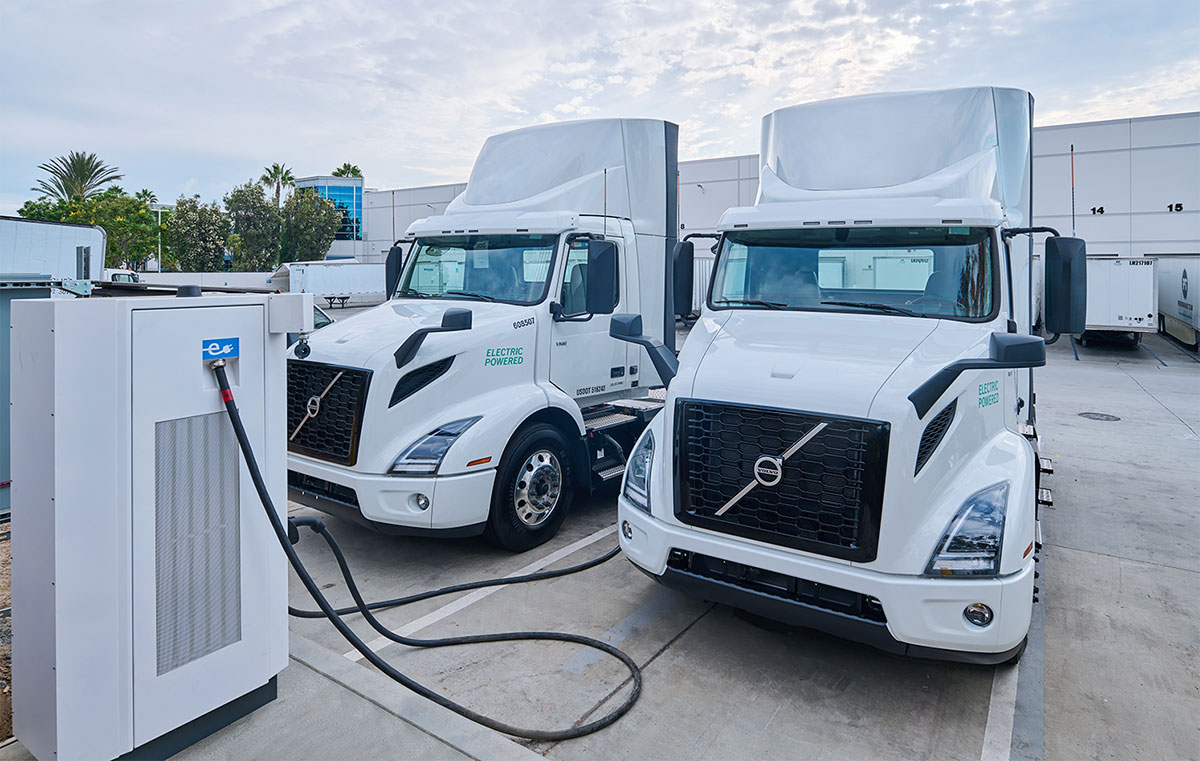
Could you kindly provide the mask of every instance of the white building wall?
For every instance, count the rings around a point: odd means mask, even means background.
[[[1068,236],[1072,230],[1087,241],[1089,254],[1146,255],[1173,253],[1200,253],[1200,112],[1141,118],[1043,127],[1034,130],[1034,224],[1051,226]],[[1072,145],[1074,169],[1074,214],[1072,218]]]
[[[409,225],[415,220],[441,214],[450,201],[465,190],[466,183],[450,184],[378,191],[369,190],[364,193],[364,221],[366,245],[359,261],[372,262],[383,262],[392,244],[403,237]]]

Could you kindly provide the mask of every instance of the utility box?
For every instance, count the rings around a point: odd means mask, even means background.
[[[15,735],[37,759],[116,758],[135,749],[155,757],[166,757],[275,697],[275,675],[288,663],[286,561],[261,506],[235,438],[208,360],[222,357],[248,433],[275,504],[285,510],[285,353],[287,332],[311,329],[311,296],[266,294],[173,298],[38,299],[12,304],[13,683]],[[270,299],[302,299],[309,309],[269,308]]]

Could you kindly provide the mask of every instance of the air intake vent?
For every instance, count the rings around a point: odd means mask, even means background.
[[[155,426],[155,560],[157,675],[161,675],[241,640],[240,516],[238,450],[231,425],[223,412],[158,422]]]
[[[954,400],[930,421],[922,435],[916,460],[914,476],[920,471],[937,448],[944,437],[954,418],[956,409],[957,400]]]
[[[424,387],[448,371],[453,362],[452,356],[410,371],[399,379],[392,393],[389,404],[389,409]]]

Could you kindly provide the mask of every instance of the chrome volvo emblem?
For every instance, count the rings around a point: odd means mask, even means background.
[[[763,455],[756,460],[753,468],[754,476],[758,483],[768,487],[777,485],[781,481],[783,473],[783,463],[781,458],[767,455]]]
[[[306,412],[305,416],[299,423],[289,437],[289,441],[294,440],[300,431],[308,421],[314,418],[319,414],[322,400],[345,373],[339,371],[322,392],[320,395],[314,395],[308,399],[305,408]]]
[[[753,467],[753,479],[735,495],[723,506],[715,512],[714,516],[721,516],[736,504],[759,484],[768,487],[776,485],[782,480],[784,463],[828,425],[823,422],[815,426],[778,457],[767,455],[763,455],[756,460]]]

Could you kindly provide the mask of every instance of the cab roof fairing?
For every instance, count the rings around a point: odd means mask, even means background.
[[[865,198],[929,198],[953,200],[959,203],[992,201],[1002,209],[1000,217],[1015,227],[1029,224],[1031,179],[1030,152],[1033,99],[1027,91],[1009,88],[973,87],[943,90],[875,94],[828,100],[780,109],[764,117],[762,124],[760,185],[755,207],[809,201],[855,200],[841,207],[855,210]],[[832,219],[843,219],[850,211],[833,212]]]
[[[443,215],[415,221],[407,234],[441,234],[445,230],[479,229],[486,217],[492,230],[510,232],[528,225],[514,223],[521,215],[562,214],[605,215],[630,219],[638,233],[670,237],[676,232],[667,225],[668,174],[675,155],[673,140],[676,127],[668,122],[646,119],[594,119],[547,124],[516,130],[489,137],[479,153],[465,191],[450,202]],[[500,225],[501,216],[513,221]]]

